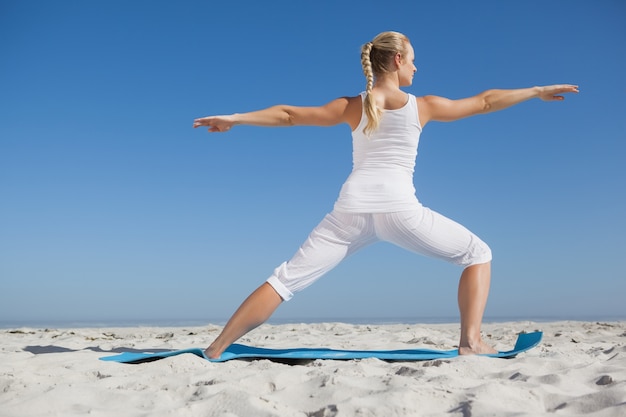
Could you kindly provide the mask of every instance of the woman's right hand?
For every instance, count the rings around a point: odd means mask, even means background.
[[[560,94],[567,93],[579,93],[578,85],[573,85],[565,84],[563,85],[551,85],[547,86],[539,87],[539,98],[544,101],[557,101],[564,100],[564,97]]]

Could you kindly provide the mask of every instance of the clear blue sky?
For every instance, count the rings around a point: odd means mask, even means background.
[[[532,100],[506,111],[446,124],[429,123],[421,138],[414,183],[422,203],[466,225],[490,244],[494,253],[492,290],[487,317],[578,317],[625,316],[626,192],[626,3],[622,1],[395,1],[266,1],[1,1],[0,6],[0,321],[192,319],[214,322],[223,319],[284,260],[288,259],[331,207],[351,167],[351,141],[348,127],[272,129],[240,126],[221,136],[191,127],[194,118],[211,114],[247,111],[279,103],[317,105],[339,96],[357,94],[365,87],[359,60],[360,46],[382,31],[395,29],[408,35],[415,47],[418,72],[408,92],[460,98],[491,88],[511,88],[556,83],[578,83],[581,92],[557,104]],[[458,268],[379,243],[362,251],[278,310],[277,319],[455,316]]]

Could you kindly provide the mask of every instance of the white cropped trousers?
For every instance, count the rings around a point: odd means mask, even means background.
[[[489,262],[492,257],[490,248],[475,235],[463,226],[421,205],[417,210],[383,213],[349,213],[334,211],[328,214],[314,229],[293,257],[279,266],[267,281],[285,301],[291,299],[296,292],[303,290],[332,269],[348,256],[377,241],[386,241],[416,253],[444,260],[464,267]]]

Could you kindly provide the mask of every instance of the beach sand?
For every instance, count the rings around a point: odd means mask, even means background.
[[[206,346],[221,330],[220,326],[47,329],[24,328],[0,330],[0,417],[71,416],[191,416],[252,417],[275,416],[305,417],[358,416],[559,416],[626,416],[626,322],[562,322],[545,323],[522,322],[488,323],[483,326],[484,337],[499,350],[510,350],[519,331],[544,330],[544,338],[540,346],[513,359],[467,357],[419,362],[387,362],[375,359],[343,361],[306,361],[294,365],[262,360],[212,363],[189,354],[136,365],[97,360],[120,348],[143,349],[177,349]],[[418,324],[360,325],[337,323],[263,325],[238,342],[264,347],[327,347],[343,349],[395,349],[420,348],[453,349],[458,341],[458,324]]]

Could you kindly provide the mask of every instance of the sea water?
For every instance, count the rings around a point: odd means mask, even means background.
[[[102,319],[82,320],[78,319],[68,320],[0,320],[0,329],[23,328],[99,328],[124,327],[199,327],[211,324],[221,326],[226,324],[228,318],[184,319]],[[282,318],[272,318],[267,322],[274,325],[302,323],[342,323],[358,325],[368,324],[373,325],[408,324],[436,324],[459,323],[459,316],[442,316],[440,317],[304,317]],[[574,321],[595,322],[605,322],[626,321],[626,316],[606,316],[602,315],[578,316],[567,316],[515,316],[485,317],[483,323],[497,323],[527,321],[536,322]]]

